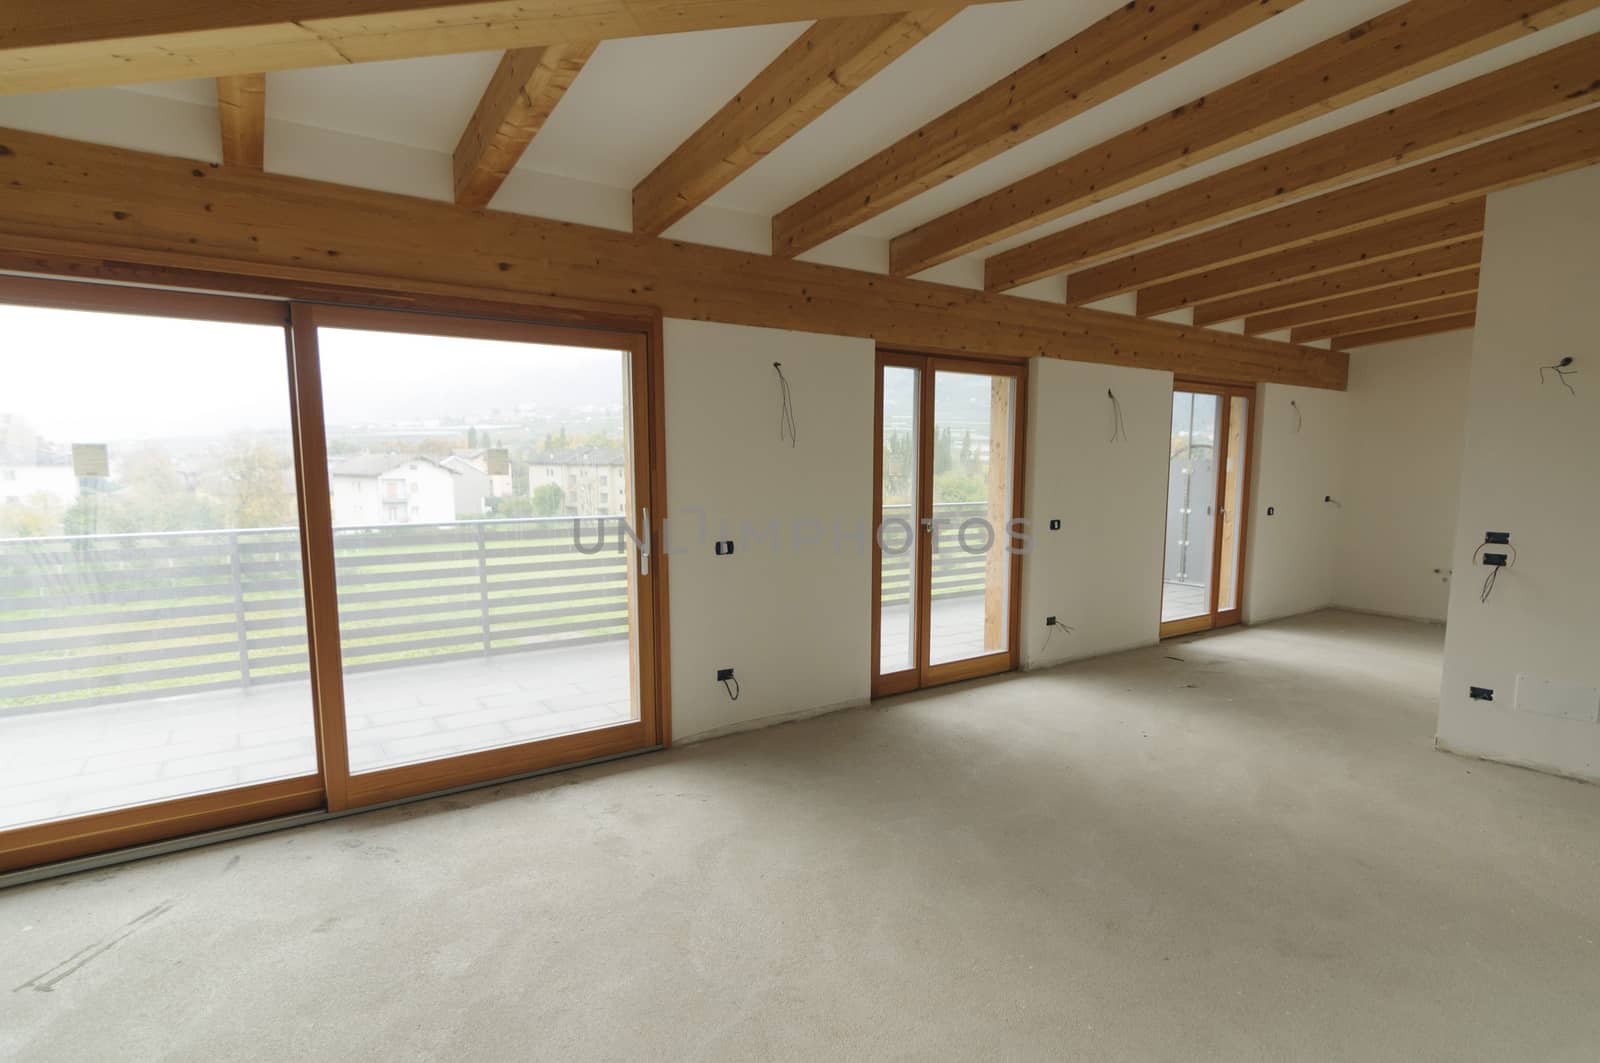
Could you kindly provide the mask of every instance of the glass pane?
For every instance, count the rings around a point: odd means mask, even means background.
[[[1244,478],[1246,455],[1246,431],[1249,414],[1248,399],[1232,396],[1229,400],[1229,420],[1224,473],[1224,499],[1221,513],[1220,550],[1221,554],[1218,593],[1218,611],[1227,612],[1238,607],[1238,579],[1242,558],[1242,537],[1240,533],[1239,517],[1243,509]]]
[[[882,549],[878,674],[885,675],[907,671],[915,667],[915,594],[917,526],[919,371],[911,368],[886,366],[883,370],[882,484],[882,521],[878,536]]]
[[[1167,622],[1207,615],[1210,611],[1210,589],[1217,477],[1216,450],[1220,400],[1216,395],[1174,392],[1167,509],[1167,523],[1162,620]]]
[[[319,332],[351,771],[357,773],[617,725],[638,719],[632,644],[635,570],[629,353],[511,342],[325,328]]]
[[[1014,381],[1009,377],[939,371],[934,374],[933,511],[932,610],[930,620],[930,661],[936,665],[1002,652],[1009,648],[1010,554],[1005,550],[1012,507],[1013,399]]]
[[[317,773],[290,422],[284,328],[0,305],[0,330],[7,338],[0,391],[0,829]]]

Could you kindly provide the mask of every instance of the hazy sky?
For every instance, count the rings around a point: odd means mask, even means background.
[[[65,443],[226,434],[233,431],[288,431],[288,391],[284,331],[273,327],[0,305],[0,412],[20,414],[47,441]],[[325,408],[331,424],[448,418],[532,404],[546,410],[622,403],[624,355],[615,352],[474,340],[328,330],[321,333]]]

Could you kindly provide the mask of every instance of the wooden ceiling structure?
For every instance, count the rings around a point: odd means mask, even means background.
[[[215,77],[224,164],[220,174],[183,169],[157,157],[22,133],[0,132],[0,234],[8,260],[148,261],[277,277],[358,269],[363,283],[419,283],[627,302],[650,298],[669,314],[861,335],[963,351],[1068,357],[1181,370],[1199,365],[1212,378],[1344,386],[1344,350],[1473,325],[1487,194],[1600,161],[1600,33],[1584,37],[1311,139],[1073,224],[1076,213],[1600,7],[1600,0],[1412,0],[898,235],[889,244],[889,277],[791,260],[1283,13],[1304,0],[1174,0],[1124,5],[774,214],[770,257],[663,240],[661,235],[973,4],[912,0],[256,0],[249,5],[120,0],[15,0],[0,17],[0,94],[184,78]],[[631,235],[484,211],[600,45],[614,38],[801,21],[813,24],[634,187]],[[263,174],[268,71],[483,50],[505,51],[454,152],[454,207]],[[983,253],[984,292],[910,279],[928,268]],[[1034,281],[1066,277],[1064,304],[1002,294]],[[431,261],[415,232],[490,255],[488,268],[442,246]],[[1085,309],[1111,297],[1132,298],[1136,316]],[[378,218],[405,218],[413,232],[383,234]],[[1149,319],[1192,309],[1193,327]],[[345,219],[307,205],[319,197],[350,212]]]

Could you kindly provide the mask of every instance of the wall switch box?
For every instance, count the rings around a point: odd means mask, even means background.
[[[1485,553],[1483,556],[1483,564],[1488,567],[1506,567],[1508,560],[1508,555],[1501,553]]]
[[[1055,627],[1058,622],[1058,618],[1055,616],[1049,616],[1046,621],[1047,627]]]
[[[1517,680],[1515,707],[1516,711],[1592,724],[1600,723],[1600,688],[1586,685],[1520,674]]]
[[[726,541],[717,541],[715,545],[715,552],[716,556],[730,556],[734,554],[734,542],[730,540]]]
[[[1489,544],[1502,545],[1509,545],[1511,537],[1509,532],[1488,532],[1485,536],[1485,542]]]
[[[1062,528],[1062,521],[1059,519],[1052,519],[1049,523],[1049,530],[1054,531],[1060,531]]]
[[[1492,688],[1470,687],[1469,695],[1473,701],[1494,702],[1494,692]]]
[[[717,681],[722,682],[733,681],[735,674],[734,669],[730,668],[717,669]]]
[[[1267,514],[1270,518],[1270,516],[1275,516],[1275,507],[1269,506],[1267,510]]]

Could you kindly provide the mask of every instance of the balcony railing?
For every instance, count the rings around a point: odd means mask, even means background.
[[[0,714],[86,706],[303,679],[308,669],[300,542],[296,528],[102,535],[0,540]],[[629,626],[629,564],[620,517],[579,517],[583,544],[592,550],[604,521],[607,539],[601,552],[587,555],[574,548],[572,516],[337,528],[334,537],[343,662],[346,671],[364,671],[627,637]],[[933,569],[934,595],[941,598],[982,593],[986,558],[960,549],[957,526],[986,512],[983,503],[937,506],[950,525],[942,530]],[[911,556],[886,557],[883,593],[886,606],[909,601]],[[906,517],[910,507],[890,507],[885,518]]]

